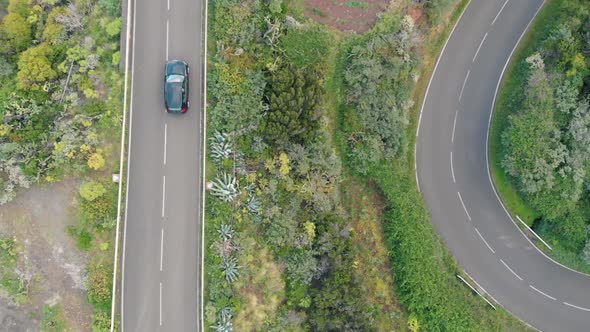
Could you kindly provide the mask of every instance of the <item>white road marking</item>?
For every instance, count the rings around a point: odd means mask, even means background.
[[[166,165],[167,157],[167,124],[165,124],[164,129],[164,151],[163,160],[163,164]]]
[[[522,278],[516,273],[501,259],[500,258],[501,263],[513,274],[521,281],[524,279]]]
[[[129,48],[131,39],[130,30],[131,7],[133,9],[133,30],[132,34],[133,38],[131,64],[131,76],[129,108],[129,126],[128,139],[127,162],[127,166],[124,221],[123,232],[123,238],[121,278],[121,295],[120,312],[121,331],[124,331],[124,304],[125,258],[127,225],[127,220],[129,192],[129,178],[131,166],[129,167],[131,152],[132,123],[133,107],[134,72],[135,54],[135,43],[136,19],[136,0],[133,0],[133,8],[131,5],[131,0],[128,0],[127,11],[127,31],[124,88],[124,109],[121,142],[124,142],[125,132],[126,103],[127,87],[129,68]],[[116,234],[115,253],[113,279],[113,289],[112,294],[117,294],[116,289],[117,284],[116,280],[117,276],[118,248],[118,236]],[[110,325],[110,332],[114,332],[115,320],[116,296],[112,296],[111,316]],[[119,196],[117,222],[117,234],[119,233],[121,185],[119,187]],[[122,170],[122,164],[119,169]],[[123,182],[120,179],[120,184]]]
[[[162,217],[166,216],[165,215],[165,200],[166,194],[165,196],[166,182],[166,178],[164,174],[163,179],[163,186],[162,203]]]
[[[206,153],[207,149],[206,142],[207,124],[206,120],[207,116],[207,43],[208,15],[208,1],[204,1],[205,9],[205,28],[203,48],[204,53],[203,66],[203,84],[202,88],[203,92],[203,132],[202,176],[202,202],[201,249],[201,273],[200,296],[200,318],[198,327],[200,331],[204,330],[203,326],[204,318],[203,297],[204,299],[204,263],[205,241],[205,203],[206,163]]]
[[[471,220],[471,218],[465,205],[462,199],[460,192],[457,192],[459,199],[469,220],[470,222]]]
[[[161,242],[160,259],[160,271],[163,271],[163,248],[164,234],[164,230],[162,227],[161,232]]]
[[[531,288],[544,296],[550,299],[555,300],[557,299],[543,292],[531,285],[529,285],[530,287]]]
[[[159,325],[162,326],[162,284],[160,281],[159,286]]]
[[[457,119],[458,114],[458,110],[456,110],[454,121],[453,125],[452,136],[451,142],[453,143],[454,141],[455,132]]]
[[[453,153],[451,150],[450,155],[450,159],[451,171],[453,183],[456,183],[454,170],[453,165]]]
[[[170,0],[167,0],[167,10],[170,10]]]
[[[472,290],[476,293],[486,302],[495,310],[496,309],[494,305],[485,298],[486,297],[482,294],[470,284],[461,276],[459,275],[456,276],[462,281]],[[473,280],[474,282],[476,281],[472,279],[474,278],[469,277]]]
[[[169,49],[169,20],[167,20],[166,23],[166,61],[168,61],[169,55],[168,57]]]
[[[460,101],[462,97],[462,95],[464,91],[465,86],[470,74],[470,70],[469,69],[464,80],[462,87],[460,91],[459,100]]]
[[[485,293],[496,303],[501,306],[501,304],[486,290],[472,277],[465,271],[464,272],[477,286],[479,288]]]
[[[484,242],[491,252],[495,254],[495,251],[493,249],[485,239],[476,227],[475,230],[483,242]]]
[[[422,116],[422,110],[421,110],[418,121],[416,136],[417,138],[419,135],[420,127]]]
[[[585,311],[590,312],[590,309],[578,306],[565,302],[562,303],[564,304],[571,307],[581,310]]]
[[[508,4],[509,0],[506,0],[505,2],[495,17],[491,24],[491,25],[495,25],[494,24],[500,15],[506,5]]]
[[[481,41],[477,50],[473,58],[472,62],[475,62],[475,60],[485,40],[488,34],[487,31],[486,33]]]

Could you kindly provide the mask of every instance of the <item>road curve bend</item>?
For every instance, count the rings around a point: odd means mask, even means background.
[[[418,126],[416,152],[416,165],[417,179],[434,225],[461,266],[494,301],[535,328],[544,331],[590,331],[590,277],[565,268],[546,257],[526,238],[502,206],[490,179],[487,160],[487,144],[488,128],[498,83],[514,48],[543,4],[543,0],[472,0],[456,26],[441,54],[428,88]]]

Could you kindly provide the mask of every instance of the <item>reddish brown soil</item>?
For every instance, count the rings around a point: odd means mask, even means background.
[[[369,30],[377,19],[377,14],[386,10],[391,2],[390,0],[358,0],[354,1],[348,0],[306,0],[306,15],[320,22],[336,28],[342,31],[353,31],[361,33]],[[363,8],[356,8],[355,4],[363,6]]]

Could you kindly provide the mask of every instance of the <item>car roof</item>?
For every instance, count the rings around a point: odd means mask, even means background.
[[[181,83],[177,82],[167,82],[165,88],[165,96],[169,109],[174,110],[180,110],[182,106],[182,90],[183,88]]]
[[[179,75],[185,75],[186,73],[187,63],[183,61],[179,60],[171,60],[166,63],[166,75],[178,74]]]

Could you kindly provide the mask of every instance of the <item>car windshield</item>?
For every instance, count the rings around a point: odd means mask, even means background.
[[[167,79],[167,82],[176,83],[182,83],[184,81],[184,77],[180,75],[169,75]]]

